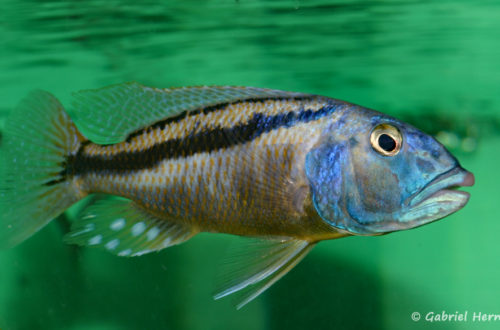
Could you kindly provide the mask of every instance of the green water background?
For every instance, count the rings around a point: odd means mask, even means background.
[[[466,208],[442,221],[418,229],[379,237],[357,237],[320,243],[297,268],[243,310],[235,311],[229,299],[214,302],[211,297],[216,269],[233,237],[203,233],[183,245],[138,258],[121,258],[89,248],[81,249],[62,244],[65,221],[55,221],[19,247],[0,252],[0,329],[404,329],[499,329],[500,322],[472,322],[470,313],[476,312],[500,314],[499,182],[500,144],[500,3],[493,1],[222,1],[67,1],[1,0],[0,9],[0,128],[6,115],[29,90],[40,88],[52,92],[69,106],[72,91],[134,80],[157,87],[215,84],[255,86],[322,94],[367,106],[402,118],[438,137],[451,148],[464,167],[476,173],[476,185],[468,190],[473,194]],[[432,323],[412,320],[411,313],[469,312],[469,321]]]

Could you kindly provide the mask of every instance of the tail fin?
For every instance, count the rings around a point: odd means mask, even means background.
[[[12,247],[28,238],[82,197],[73,183],[65,180],[64,173],[65,159],[69,155],[77,151],[83,138],[66,113],[60,102],[52,94],[42,91],[35,91],[28,95],[8,119],[5,124],[4,138],[0,147],[0,248]]]

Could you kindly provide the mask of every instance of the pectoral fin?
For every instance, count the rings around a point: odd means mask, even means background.
[[[262,293],[298,264],[313,247],[316,243],[293,239],[282,239],[280,240],[263,240],[243,248],[232,251],[232,256],[225,265],[223,275],[225,279],[218,292],[214,295],[214,299],[219,299],[231,294],[238,292],[236,309],[241,308]]]

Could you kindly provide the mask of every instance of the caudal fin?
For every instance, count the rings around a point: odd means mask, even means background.
[[[81,136],[58,100],[52,94],[42,91],[35,91],[28,95],[6,121],[3,141],[0,147],[0,248],[11,247],[23,241],[32,235],[82,197],[72,182],[65,179],[64,172],[64,166],[67,156],[77,151],[82,140]]]

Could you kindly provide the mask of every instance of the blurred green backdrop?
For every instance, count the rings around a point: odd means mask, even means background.
[[[61,243],[71,212],[18,247],[0,253],[0,329],[415,329],[424,328],[467,329],[499,329],[500,322],[472,322],[472,312],[500,314],[500,261],[498,203],[500,148],[500,3],[492,1],[298,1],[215,0],[73,1],[2,0],[0,4],[0,130],[6,115],[29,90],[40,88],[52,92],[69,106],[72,91],[134,80],[157,87],[214,84],[255,86],[322,94],[360,104],[397,116],[439,137],[477,178],[470,202],[464,210],[430,226],[380,237],[356,237],[320,243],[300,265],[258,299],[237,312],[229,299],[214,302],[211,297],[216,269],[229,244],[240,239],[222,235],[202,234],[183,245],[138,258],[120,258],[88,248],[80,249]],[[411,313],[469,312],[469,322],[412,322]]]

